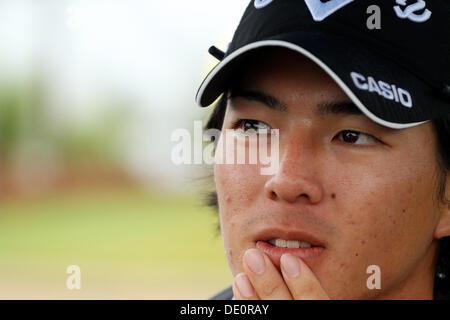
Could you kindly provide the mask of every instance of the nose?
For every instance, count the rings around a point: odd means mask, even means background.
[[[318,203],[322,200],[324,192],[317,171],[319,163],[315,157],[315,152],[309,148],[303,147],[297,142],[293,141],[284,151],[283,155],[280,159],[279,167],[276,173],[267,180],[264,187],[266,196],[270,199],[276,201],[285,201],[290,203],[294,203],[298,201],[310,204],[314,204]]]

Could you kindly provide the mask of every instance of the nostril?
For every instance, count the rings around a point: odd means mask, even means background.
[[[277,198],[277,194],[273,191],[271,191],[269,197],[271,200],[275,200]]]

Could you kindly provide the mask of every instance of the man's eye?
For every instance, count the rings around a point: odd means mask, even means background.
[[[345,143],[349,144],[358,145],[371,145],[376,144],[378,140],[374,137],[368,134],[363,133],[356,131],[344,130],[346,131],[341,131],[338,135],[339,140],[340,140]]]
[[[271,129],[269,125],[261,121],[255,120],[243,119],[241,119],[236,122],[234,128],[244,131],[246,133],[253,133],[249,130],[254,130],[253,134],[254,133],[259,133],[259,130],[264,129],[266,130],[266,133],[270,133]]]

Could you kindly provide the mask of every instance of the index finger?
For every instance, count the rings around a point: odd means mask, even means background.
[[[322,287],[319,281],[311,270],[300,258],[290,254],[284,254],[281,258],[280,263],[282,274],[285,281],[292,295],[295,300],[329,300],[328,295]]]

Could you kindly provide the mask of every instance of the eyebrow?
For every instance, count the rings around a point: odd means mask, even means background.
[[[232,90],[229,99],[239,98],[237,97],[243,98],[249,101],[256,101],[261,103],[265,106],[269,108],[277,111],[286,112],[288,108],[288,104],[269,94],[256,90]],[[334,115],[344,114],[347,115],[362,115],[361,110],[351,101],[345,101],[331,102],[327,102],[321,103],[317,105],[317,113],[319,116]]]
[[[337,115],[341,114],[348,115],[362,115],[362,111],[351,101],[340,101],[336,102],[331,102],[321,103],[316,107],[318,107],[317,112],[320,116],[333,115]]]
[[[269,94],[260,91],[254,90],[233,90],[230,95],[229,99],[239,98],[237,97],[243,98],[249,101],[256,101],[261,103],[265,106],[269,108],[274,110],[283,112],[287,111],[287,104],[282,102],[275,97]]]

